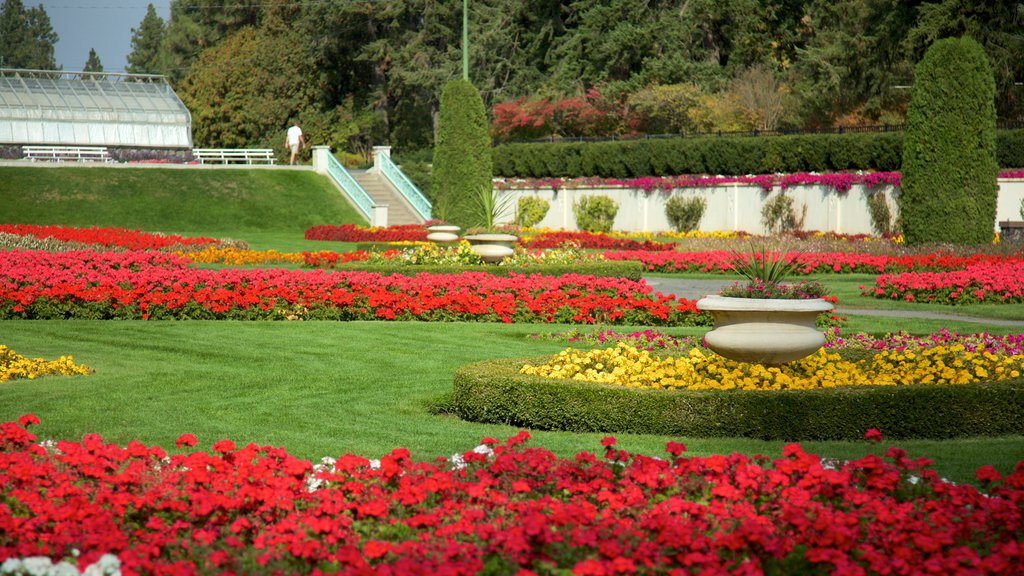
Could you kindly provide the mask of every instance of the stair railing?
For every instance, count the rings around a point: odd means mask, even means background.
[[[329,152],[321,156],[325,159],[326,174],[338,185],[367,220],[372,223],[374,219],[373,213],[374,201],[335,157]]]
[[[384,176],[417,212],[421,218],[426,221],[431,219],[432,206],[430,202],[422,193],[394,163],[388,154],[374,149],[374,166],[380,174]]]

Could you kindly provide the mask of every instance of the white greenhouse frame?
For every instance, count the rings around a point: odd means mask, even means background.
[[[192,149],[191,114],[163,76],[119,73],[49,71],[0,68],[0,144]]]

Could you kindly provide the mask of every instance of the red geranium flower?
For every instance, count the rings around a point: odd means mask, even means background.
[[[870,428],[865,432],[864,437],[865,439],[874,444],[882,441],[883,437],[881,432],[875,428]]]
[[[30,426],[39,424],[40,422],[39,418],[33,414],[29,413],[22,416],[18,419],[18,424],[26,428]]]
[[[195,446],[197,442],[197,438],[193,434],[188,433],[180,435],[176,442],[176,447],[178,448]]]
[[[222,440],[217,442],[212,445],[212,451],[225,454],[232,452],[237,448],[234,442],[230,440]]]

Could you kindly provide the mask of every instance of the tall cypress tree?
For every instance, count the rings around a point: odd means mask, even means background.
[[[995,126],[995,85],[992,71],[983,48],[972,38],[938,40],[930,47],[917,67],[904,139],[901,194],[899,200],[903,232],[907,243],[946,242],[961,244],[989,243],[993,240],[998,189]]]
[[[435,216],[464,227],[480,224],[475,217],[475,208],[481,197],[492,192],[492,168],[491,145],[483,102],[479,93],[469,80],[457,79],[447,83],[441,94],[437,136],[433,157],[433,176],[432,189],[435,193]]]

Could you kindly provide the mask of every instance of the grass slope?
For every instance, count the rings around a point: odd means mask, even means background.
[[[0,223],[51,224],[78,226],[117,226],[152,231],[250,239],[256,243],[278,244],[286,238],[301,238],[306,228],[319,224],[366,223],[325,177],[310,171],[257,169],[178,169],[61,166],[57,167],[0,167]]]
[[[472,423],[430,413],[427,403],[451,391],[453,371],[462,364],[491,358],[534,356],[561,351],[563,344],[526,338],[531,332],[564,330],[569,327],[459,323],[317,322],[277,322],[9,321],[0,323],[4,343],[25,356],[55,358],[68,353],[97,371],[88,377],[54,377],[6,382],[0,388],[0,420],[8,421],[28,412],[41,416],[40,438],[78,439],[91,431],[121,445],[135,439],[173,449],[175,439],[184,432],[196,433],[203,448],[223,438],[286,447],[292,454],[311,459],[350,452],[374,458],[402,445],[424,460],[474,448],[485,435],[503,439],[518,431],[513,427]],[[1018,436],[941,441],[900,441],[911,455],[935,458],[938,472],[955,481],[971,481],[975,469],[988,463],[1005,473],[1024,457],[1024,439]],[[784,443],[753,440],[682,438],[693,454],[739,452],[780,456]],[[600,453],[600,435],[534,431],[535,442],[565,457],[583,450]],[[881,454],[885,446],[870,447],[866,442],[806,442],[805,449],[835,458],[855,458],[872,451]],[[617,434],[624,449],[656,455],[661,454],[669,437]],[[672,329],[674,335],[699,334],[700,329]]]

